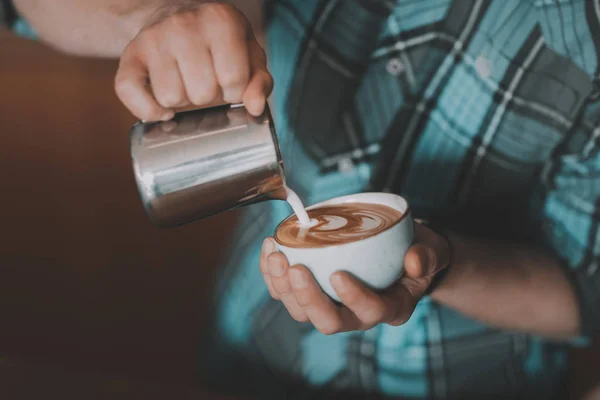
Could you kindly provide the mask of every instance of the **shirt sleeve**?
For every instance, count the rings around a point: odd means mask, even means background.
[[[541,214],[541,226],[545,243],[562,259],[566,275],[573,285],[579,301],[583,336],[600,336],[600,135],[600,19],[594,1],[578,2],[542,2],[530,0],[538,16],[538,22],[547,45],[562,56],[568,58],[588,74],[590,91],[583,110],[570,129],[566,132],[561,144],[555,151],[550,161],[541,172],[543,185],[538,202],[532,212]]]
[[[541,215],[544,240],[562,260],[566,275],[573,285],[579,302],[583,337],[591,337],[600,335],[600,148],[600,103],[592,96],[578,126],[571,132],[557,151],[553,159],[542,173],[545,188],[542,195],[544,199]]]

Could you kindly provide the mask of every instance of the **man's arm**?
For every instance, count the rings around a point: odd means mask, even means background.
[[[452,236],[451,240],[454,252],[452,266],[437,288],[432,292],[432,298],[473,318],[496,327],[561,339],[575,337],[580,333],[580,323],[578,303],[572,286],[558,262],[542,250],[514,243],[492,241],[456,236]]]
[[[144,25],[152,13],[159,7],[161,0],[92,0],[85,1],[70,0],[14,0],[14,4],[19,12],[34,28],[40,36],[41,40],[66,53],[86,56],[119,57],[125,47]]]
[[[266,64],[266,55],[255,35],[251,25],[244,13],[230,4],[215,1],[187,0],[54,0],[16,0],[17,7],[38,32],[43,40],[67,52],[81,55],[108,56],[120,56],[120,64],[115,80],[115,89],[119,98],[134,115],[142,120],[169,121],[177,110],[202,107],[220,102],[243,103],[252,115],[261,115],[273,86],[273,81]],[[245,1],[245,8],[259,6],[260,0]]]
[[[60,50],[67,53],[85,56],[110,57],[119,57],[126,46],[160,8],[205,3],[210,0],[88,0],[84,1],[76,0],[13,0],[15,6],[19,12],[36,30],[43,41]],[[229,2],[246,15],[257,15],[256,9],[263,2],[255,0],[234,0]]]

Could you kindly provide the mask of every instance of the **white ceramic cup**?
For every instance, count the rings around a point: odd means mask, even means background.
[[[353,275],[373,290],[382,290],[392,285],[402,275],[404,268],[404,255],[414,239],[413,222],[407,201],[398,195],[386,193],[360,193],[331,199],[311,206],[306,210],[344,203],[359,203],[382,204],[400,211],[403,215],[399,221],[387,229],[375,235],[361,240],[340,244],[321,247],[294,248],[285,246],[275,240],[277,250],[286,255],[290,265],[300,264],[306,266],[312,273],[324,292],[336,301],[340,301],[330,282],[330,278],[333,273],[340,271],[346,271]]]

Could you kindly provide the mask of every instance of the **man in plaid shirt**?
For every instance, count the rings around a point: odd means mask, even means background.
[[[15,0],[15,5],[45,40],[71,53],[122,57],[115,88],[123,103],[142,120],[168,120],[178,106],[205,105],[221,95],[227,102],[244,102],[251,113],[261,114],[275,78],[274,111],[290,185],[309,204],[337,196],[368,190],[399,193],[408,199],[416,216],[432,223],[417,226],[417,241],[405,257],[406,275],[385,293],[372,293],[343,272],[331,279],[345,305],[338,307],[321,293],[308,271],[300,266],[290,266],[268,237],[290,211],[284,203],[256,205],[246,210],[218,285],[214,333],[211,337],[208,371],[221,376],[229,389],[275,399],[347,396],[354,393],[363,398],[563,398],[566,349],[600,333],[600,199],[600,0],[274,0],[266,3],[269,66],[243,14],[229,5],[206,1],[123,1],[95,0],[67,6],[69,1]]]

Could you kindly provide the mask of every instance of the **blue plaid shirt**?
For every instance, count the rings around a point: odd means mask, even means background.
[[[580,295],[587,334],[598,334],[600,317],[594,307],[600,300],[600,273],[598,269],[600,200],[600,108],[598,82],[600,31],[600,6],[598,0],[455,0],[344,1],[336,0],[278,0],[267,3],[269,62],[276,84],[273,103],[289,184],[309,204],[337,196],[368,190],[395,192],[407,197],[416,215],[464,232],[490,238],[507,238],[544,246],[564,262],[565,271]],[[256,388],[259,398],[312,398],[320,393],[326,398],[348,391],[378,398],[385,395],[406,398],[562,398],[567,346],[528,335],[503,331],[470,319],[425,297],[407,324],[400,327],[381,325],[367,331],[324,336],[308,324],[295,323],[281,304],[270,299],[257,267],[261,242],[290,211],[285,203],[255,205],[246,211],[222,276],[218,304],[218,350],[224,373],[235,374],[240,389]]]
[[[563,261],[565,272],[579,294],[585,333],[596,336],[600,331],[600,316],[594,305],[600,304],[599,238],[600,208],[600,85],[600,0],[273,0],[267,4],[270,67],[276,82],[273,105],[289,182],[308,204],[333,197],[368,190],[396,192],[408,198],[415,215],[481,237],[516,239],[545,247]],[[291,210],[281,202],[259,204],[246,209],[224,266],[217,290],[214,331],[202,353],[206,375],[241,393],[254,393],[261,399],[349,398],[347,392],[358,394],[359,398],[564,398],[561,390],[567,365],[565,345],[484,325],[425,297],[404,327],[380,325],[368,331],[325,336],[308,324],[295,323],[280,303],[270,299],[257,266],[261,242]],[[21,20],[13,27],[24,33],[32,32]]]

